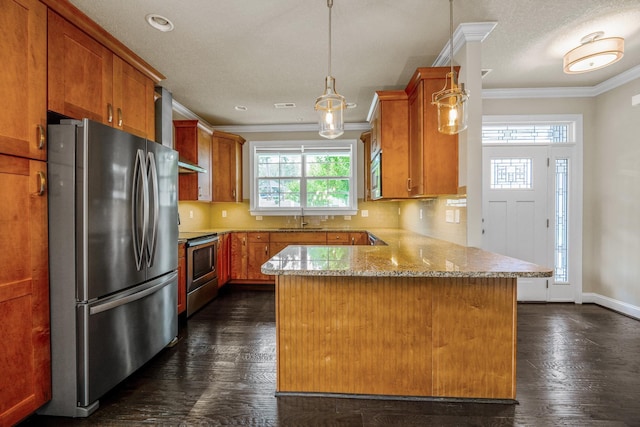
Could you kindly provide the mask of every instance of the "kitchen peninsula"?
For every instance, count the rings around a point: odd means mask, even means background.
[[[480,399],[516,401],[516,328],[517,324],[516,277],[550,277],[553,271],[537,265],[477,249],[430,238],[407,231],[393,229],[372,231],[376,237],[386,242],[387,246],[290,246],[278,253],[262,266],[262,273],[276,276],[277,394],[368,395],[409,397]]]

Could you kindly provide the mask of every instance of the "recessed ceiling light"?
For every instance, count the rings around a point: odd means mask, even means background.
[[[249,109],[245,106],[241,105],[238,105],[234,106],[234,109],[238,111],[246,111]]]
[[[357,107],[357,105],[358,104],[354,103],[347,102],[346,104],[346,108],[349,109],[353,109]]]
[[[174,24],[167,18],[160,15],[154,14],[148,14],[145,18],[149,25],[158,30],[164,32],[168,32],[174,30]]]
[[[282,103],[274,103],[274,107],[277,109],[296,108],[296,104],[292,102],[284,102]]]

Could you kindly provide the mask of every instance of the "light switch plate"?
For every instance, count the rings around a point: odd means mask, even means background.
[[[222,217],[225,218],[227,217],[227,212],[226,210],[222,210]]]
[[[368,210],[361,210],[361,216],[364,217],[368,217]]]

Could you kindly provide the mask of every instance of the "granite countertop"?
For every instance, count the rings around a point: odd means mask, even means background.
[[[368,232],[386,243],[386,246],[289,246],[274,256],[261,267],[262,273],[270,275],[358,276],[422,277],[551,277],[553,271],[549,268],[472,247],[467,247],[441,240],[431,238],[401,229],[372,229]]]

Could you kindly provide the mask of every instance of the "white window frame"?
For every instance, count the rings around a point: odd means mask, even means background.
[[[249,141],[249,149],[250,207],[250,214],[254,216],[260,215],[269,216],[314,215],[357,215],[357,165],[358,157],[356,139],[348,140],[306,140],[284,141]],[[325,149],[329,152],[332,148],[349,149],[351,157],[349,182],[350,183],[349,206],[341,208],[307,207],[258,207],[258,183],[257,169],[258,165],[256,159],[257,155],[260,150],[268,149],[274,151],[290,151],[298,149],[303,152],[305,147],[316,150]],[[306,199],[306,186],[301,185],[301,205]]]

